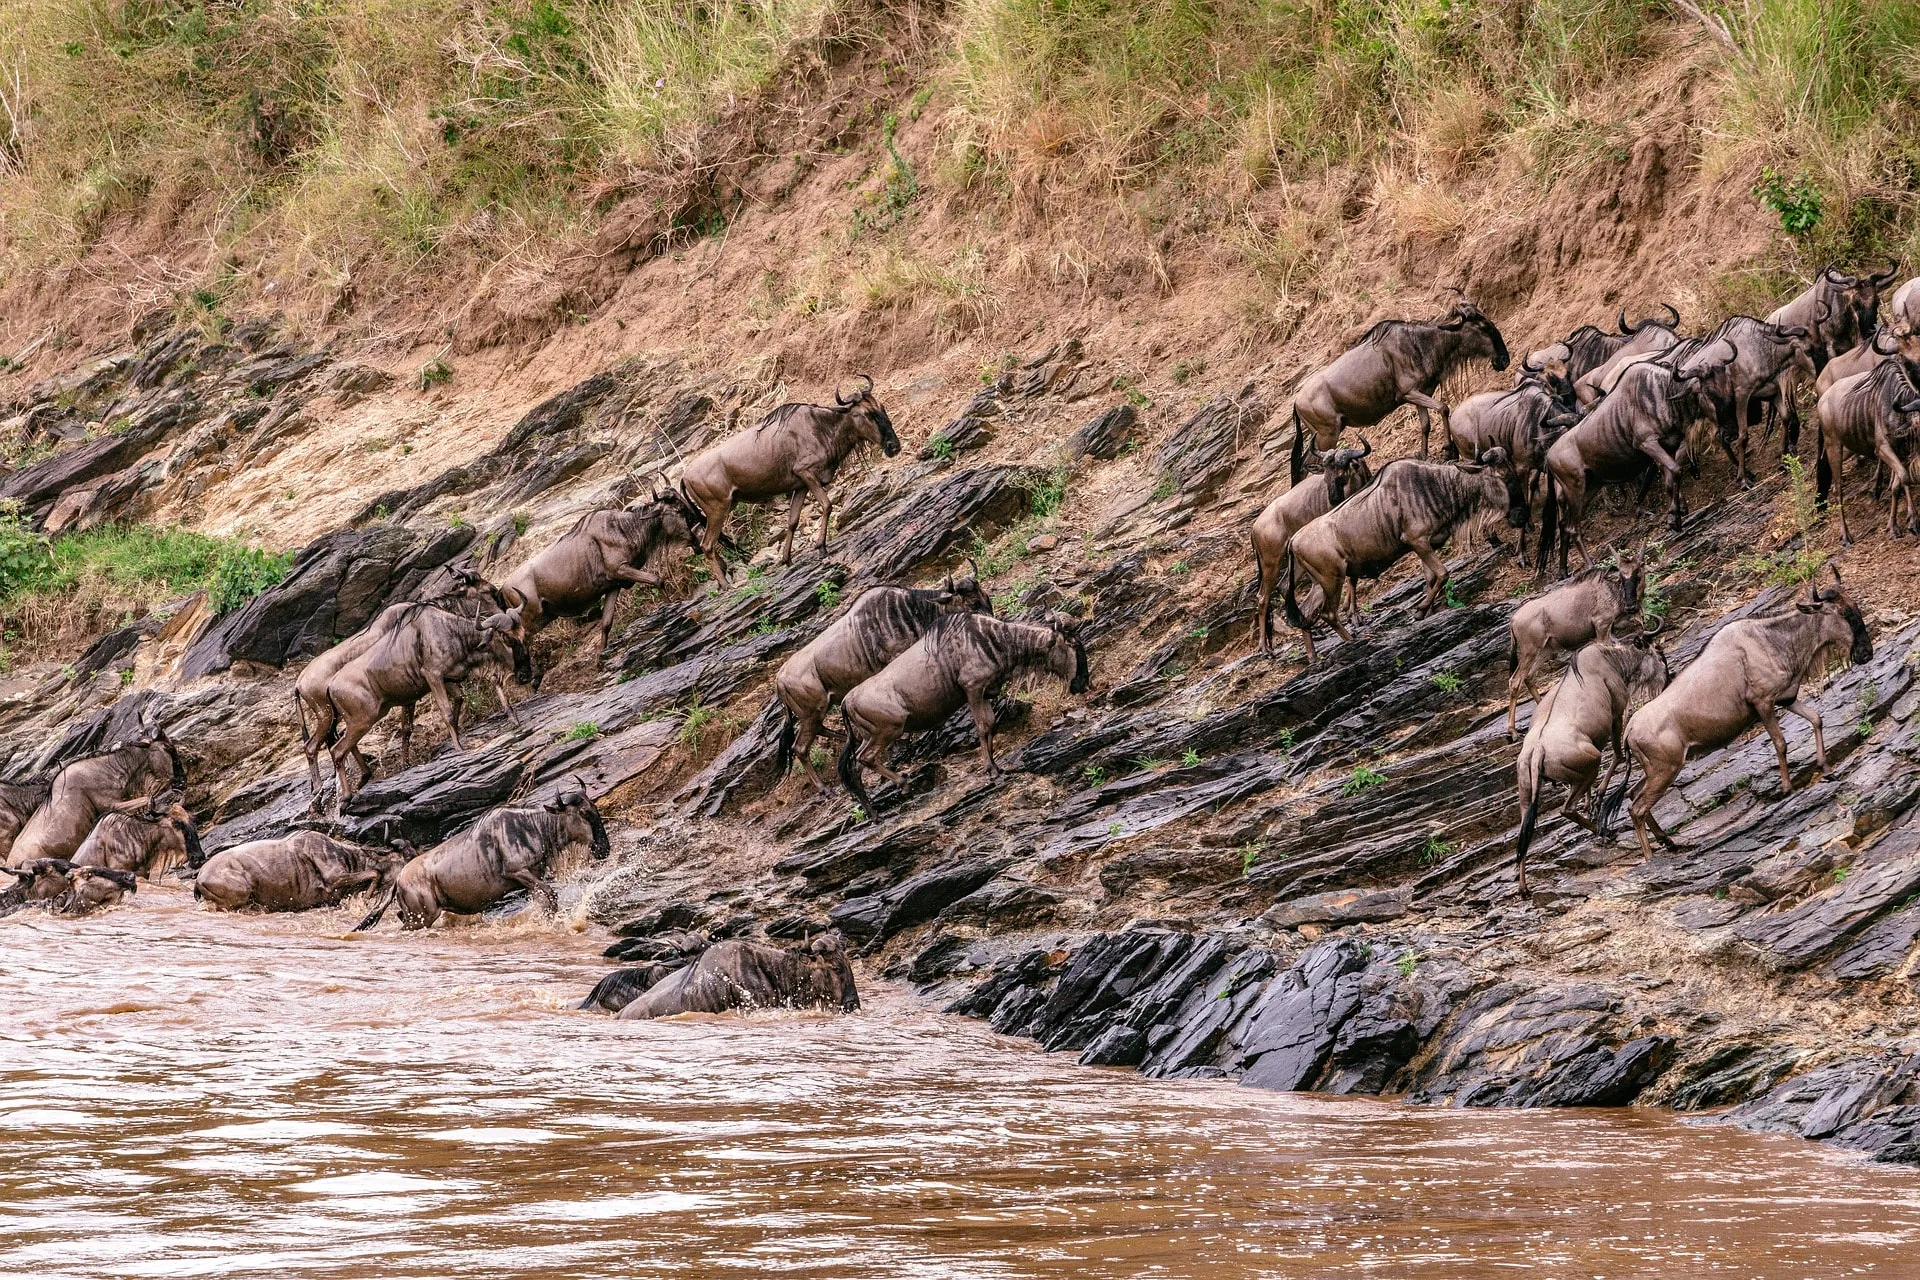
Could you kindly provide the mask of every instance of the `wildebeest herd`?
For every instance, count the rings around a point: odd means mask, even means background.
[[[1566,788],[1563,816],[1601,835],[1624,800],[1643,852],[1672,843],[1651,812],[1692,751],[1726,745],[1757,721],[1772,737],[1789,787],[1780,711],[1808,720],[1824,768],[1819,718],[1798,706],[1799,689],[1838,653],[1863,662],[1872,643],[1835,567],[1783,610],[1730,623],[1677,675],[1644,617],[1645,552],[1624,546],[1597,560],[1588,535],[1595,496],[1616,485],[1636,504],[1659,482],[1673,528],[1685,518],[1684,480],[1716,442],[1742,485],[1752,483],[1752,452],[1778,433],[1783,459],[1797,449],[1800,398],[1814,397],[1818,494],[1838,508],[1843,540],[1852,540],[1839,492],[1848,455],[1871,460],[1889,491],[1889,536],[1917,531],[1907,466],[1920,435],[1920,280],[1880,300],[1894,274],[1829,271],[1765,319],[1737,315],[1697,338],[1680,333],[1680,313],[1582,328],[1523,356],[1514,386],[1447,404],[1440,386],[1475,359],[1504,370],[1511,357],[1497,325],[1463,295],[1435,321],[1382,321],[1295,392],[1290,485],[1252,523],[1257,649],[1272,654],[1275,597],[1314,665],[1318,624],[1352,644],[1362,624],[1358,587],[1413,554],[1425,569],[1424,617],[1449,589],[1443,553],[1455,536],[1515,532],[1519,561],[1545,579],[1557,554],[1560,583],[1520,603],[1510,618],[1508,733],[1515,736],[1521,690],[1536,702],[1515,769],[1522,817],[1515,851],[1519,891],[1528,893],[1525,860],[1549,780]],[[529,640],[556,618],[595,618],[604,651],[623,591],[678,582],[688,556],[702,555],[723,585],[725,525],[735,504],[790,501],[780,563],[789,563],[805,500],[815,503],[825,546],[835,473],[862,446],[901,447],[870,377],[829,405],[787,404],[685,463],[679,481],[628,507],[592,511],[496,585],[462,563],[306,665],[293,688],[315,825],[323,825],[320,752],[330,754],[334,812],[373,772],[360,744],[389,711],[400,711],[400,760],[408,762],[415,704],[430,697],[461,751],[462,685],[484,677],[517,725],[507,680],[538,688]],[[308,828],[206,854],[183,802],[186,779],[177,747],[160,732],[65,765],[50,780],[0,785],[0,841],[14,885],[0,892],[0,913],[36,902],[65,913],[89,911],[165,873],[191,877],[199,901],[215,910],[306,911],[364,892],[379,900],[361,930],[394,908],[404,930],[486,910],[518,891],[556,908],[552,876],[574,854],[603,860],[611,849],[601,816],[581,785],[495,809],[435,849],[369,848]],[[874,586],[783,664],[774,680],[780,777],[797,761],[814,789],[826,791],[815,744],[837,704],[844,724],[837,775],[863,811],[875,809],[862,769],[899,783],[887,756],[902,734],[934,728],[967,707],[987,774],[995,775],[993,694],[1018,673],[1054,674],[1075,694],[1090,686],[1080,621],[1058,614],[1001,619],[971,565],[932,588]],[[631,1017],[768,1002],[857,1007],[851,972],[837,937],[788,948],[734,938],[612,974],[585,1003]],[[1421,422],[1420,456],[1381,462],[1360,430],[1410,404]],[[1543,698],[1534,678],[1552,650],[1572,655]],[[1428,457],[1437,416],[1443,457]],[[1574,548],[1586,567],[1567,576]]]

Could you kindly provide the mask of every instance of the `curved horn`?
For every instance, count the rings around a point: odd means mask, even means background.
[[[1836,267],[1829,265],[1821,273],[1821,278],[1839,287],[1849,288],[1855,285],[1857,281],[1857,277],[1838,272]]]
[[[1898,259],[1889,259],[1889,264],[1885,272],[1870,274],[1867,279],[1877,287],[1883,287],[1891,283],[1898,273],[1900,265]]]
[[[1356,435],[1360,440],[1362,448],[1358,458],[1364,458],[1370,455],[1373,450],[1371,443],[1362,432],[1356,431]]]
[[[1632,335],[1636,330],[1628,324],[1623,305],[1617,314],[1616,326],[1618,333],[1622,335]]]
[[[1871,349],[1876,354],[1889,356],[1897,354],[1898,348],[1896,338],[1896,345],[1892,347],[1882,347],[1880,343],[1883,336],[1892,336],[1886,326],[1879,326],[1870,340]]]
[[[1525,373],[1538,374],[1545,371],[1545,365],[1534,365],[1531,353],[1522,359],[1521,368]]]
[[[1665,327],[1677,330],[1681,322],[1681,316],[1678,310],[1670,302],[1664,302],[1659,305],[1669,313],[1670,319]]]

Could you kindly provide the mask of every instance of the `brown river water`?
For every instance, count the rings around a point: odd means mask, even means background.
[[[29,1276],[648,1277],[1368,1277],[1920,1277],[1920,1173],[1866,1164],[1803,1142],[1683,1124],[1658,1112],[1467,1113],[1272,1093],[1084,1069],[870,982],[866,1010],[848,1017],[777,1014],[625,1024],[570,1008],[607,968],[595,937],[543,921],[344,938],[355,911],[295,917],[222,917],[198,911],[182,890],[144,887],[135,905],[77,922],[27,912],[0,923],[0,1152],[0,1274]]]

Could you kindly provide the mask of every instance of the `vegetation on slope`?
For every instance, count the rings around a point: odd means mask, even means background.
[[[0,274],[76,261],[118,217],[171,217],[205,234],[211,267],[175,290],[181,306],[209,311],[269,283],[325,313],[452,266],[516,259],[536,270],[647,173],[700,168],[703,125],[799,73],[809,51],[861,42],[869,60],[910,59],[904,85],[887,69],[885,144],[874,172],[883,190],[848,193],[851,234],[897,225],[923,180],[892,143],[897,111],[929,115],[941,158],[924,180],[987,202],[1030,196],[1062,213],[1094,196],[1163,221],[1174,207],[1216,227],[1231,227],[1248,193],[1370,165],[1432,231],[1459,227],[1466,211],[1445,184],[1483,168],[1538,186],[1623,149],[1635,113],[1660,104],[1621,101],[1635,71],[1688,41],[1710,45],[1720,82],[1702,161],[1709,171],[1771,167],[1771,194],[1806,261],[1912,249],[1911,188],[1920,150],[1920,9],[1904,0],[1771,0],[1766,5],[1614,0],[954,0],[942,16],[913,7],[854,12],[854,0],[479,0],[16,0],[0,14]],[[866,267],[859,301],[878,306],[932,290],[966,312],[981,263],[932,264],[885,251]],[[1289,276],[1325,229],[1304,219],[1242,246],[1256,264]]]

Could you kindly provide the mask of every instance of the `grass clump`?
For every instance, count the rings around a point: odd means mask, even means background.
[[[1349,797],[1356,795],[1363,791],[1386,781],[1385,776],[1364,764],[1355,767],[1342,783],[1341,792],[1342,796]]]

